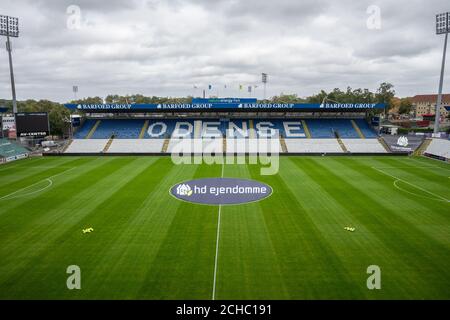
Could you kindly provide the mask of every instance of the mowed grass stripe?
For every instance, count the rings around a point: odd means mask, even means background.
[[[149,269],[156,252],[161,243],[160,239],[164,236],[167,222],[171,217],[170,211],[177,203],[167,201],[166,184],[170,184],[169,180],[175,176],[183,175],[180,170],[172,170],[170,159],[162,157],[148,170],[139,175],[138,182],[130,185],[132,191],[137,194],[138,201],[117,195],[123,205],[116,205],[111,207],[131,206],[128,211],[122,213],[123,222],[118,229],[114,223],[110,232],[115,233],[114,240],[105,250],[105,254],[100,257],[92,265],[93,269],[88,275],[87,281],[89,285],[86,292],[77,295],[81,298],[86,295],[95,297],[112,299],[121,298],[139,298],[138,293]],[[134,201],[136,204],[128,204],[128,201]],[[119,288],[122,290],[111,290],[111,288]],[[113,236],[106,232],[105,236]],[[97,280],[102,276],[102,282]],[[101,228],[101,218],[99,222]]]
[[[74,187],[78,187],[82,188],[95,181],[93,173],[97,172],[99,167],[112,160],[110,159],[105,162],[97,162],[93,159],[82,164],[78,163],[76,167],[72,170],[67,169],[55,178],[52,178],[53,183],[51,187],[47,189],[43,192],[20,197],[18,193],[16,198],[10,199],[6,198],[0,203],[4,204],[0,209],[0,216],[5,222],[6,226],[0,224],[1,235],[5,235],[9,232],[13,233],[28,228],[29,225],[33,225],[41,216],[46,214],[54,208],[61,206],[64,208],[64,202],[72,197],[76,197],[80,189],[74,189]]]
[[[405,220],[398,216],[381,203],[383,199],[374,199],[372,195],[364,192],[364,185],[353,186],[359,181],[364,181],[365,186],[368,181],[361,179],[353,179],[344,180],[333,172],[334,166],[326,166],[315,160],[308,164],[304,163],[305,171],[310,175],[316,167],[316,178],[323,188],[354,215],[356,219],[362,223],[374,234],[378,234],[384,245],[384,250],[392,250],[398,258],[395,265],[401,265],[404,277],[387,279],[386,282],[393,281],[402,281],[408,292],[408,296],[413,297],[419,293],[429,297],[440,296],[448,292],[442,284],[442,276],[446,277],[441,259],[446,256],[441,245],[428,236],[425,240],[421,239],[423,235],[419,230]],[[384,265],[380,265],[381,268],[388,269],[388,275],[396,274],[396,271],[388,261],[384,261]],[[423,250],[423,245],[419,245],[419,239],[424,242],[429,241],[436,246],[428,246],[433,252]],[[390,289],[388,285],[385,292],[386,296],[392,298]],[[373,174],[370,170],[362,173],[369,176]],[[423,274],[424,268],[434,272]],[[347,198],[346,194],[351,195],[351,199]],[[410,240],[415,240],[413,245]],[[436,260],[431,259],[432,255]],[[381,181],[386,178],[381,177]]]
[[[221,206],[221,229],[219,243],[216,285],[216,299],[247,299],[290,298],[283,279],[281,262],[275,250],[259,203],[249,203],[249,204]],[[256,165],[224,165],[224,177],[251,179],[250,167],[257,167]]]
[[[336,165],[340,167],[335,172],[342,177],[345,173],[354,177],[353,181],[365,181],[366,184],[364,189],[374,197],[380,199],[384,199],[384,204],[404,217],[412,222],[417,222],[447,225],[449,221],[447,211],[448,204],[442,201],[438,198],[434,198],[429,194],[424,194],[424,192],[407,184],[401,185],[402,189],[398,189],[398,184],[393,183],[397,180],[376,170],[372,162],[365,161],[361,161],[357,159],[342,159],[336,158],[335,161],[340,164]],[[372,160],[379,165],[386,164],[379,159]],[[398,210],[399,204],[403,210]]]
[[[60,163],[53,167],[51,166],[37,172],[32,169],[26,169],[27,175],[22,176],[18,179],[14,181],[8,181],[8,179],[3,180],[2,178],[0,181],[0,197],[3,197],[11,193],[31,185],[44,179],[55,175],[64,172],[68,167],[72,167],[86,163],[90,162],[92,159],[84,158],[77,158],[66,162]]]
[[[60,244],[54,241],[58,238],[75,223],[91,212],[95,208],[97,203],[108,197],[109,193],[114,191],[120,184],[125,182],[127,172],[125,164],[132,162],[135,159],[129,158],[111,158],[100,162],[100,168],[96,167],[89,172],[78,176],[85,185],[77,185],[77,187],[82,186],[82,189],[67,188],[67,189],[56,188],[52,191],[60,195],[65,194],[68,200],[59,202],[51,208],[46,208],[46,205],[31,208],[27,211],[29,218],[34,217],[34,213],[39,214],[40,217],[28,228],[27,232],[17,233],[15,239],[0,248],[0,256],[3,263],[0,267],[0,284],[2,278],[15,279],[9,275],[12,273],[19,276],[23,275],[23,271],[30,267],[30,259],[34,258],[47,251],[51,251]],[[112,170],[118,166],[122,166],[122,170]],[[23,217],[25,222],[28,217]]]
[[[70,161],[71,158],[73,159],[73,157],[30,157],[12,162],[5,163],[0,165],[0,177],[8,176],[9,175],[13,175],[18,172],[24,169],[29,169],[39,165],[52,166],[56,163],[61,163],[66,161]]]
[[[436,225],[442,228],[449,229],[449,218],[447,213],[449,204],[439,201],[425,201],[421,198],[396,189],[394,193],[388,188],[381,188],[378,182],[380,178],[378,172],[371,170],[366,163],[362,163],[356,159],[348,159],[348,161],[342,161],[342,159],[336,159],[339,163],[336,173],[341,177],[345,171],[349,173],[355,178],[348,181],[357,186],[354,181],[365,180],[365,185],[364,190],[372,195],[373,198],[382,201],[383,206],[395,214],[394,216],[388,215],[393,218],[397,215],[401,220],[396,223],[399,225],[403,224],[404,228],[414,228],[418,233],[422,232],[420,227],[423,225]],[[435,241],[434,237],[434,233],[424,233],[422,237],[432,237],[427,243]],[[446,248],[450,248],[450,233],[445,243],[440,243]],[[433,242],[433,246],[439,247],[439,244]],[[407,232],[407,237],[411,234]]]
[[[142,187],[149,173],[160,172],[158,165],[161,161],[156,158],[130,158],[128,164],[116,164],[116,169],[111,171],[121,175],[120,182],[111,189],[107,197],[102,197],[101,201],[97,202],[95,207],[90,208],[87,214],[82,213],[81,219],[74,221],[68,229],[52,242],[61,244],[51,251],[47,251],[36,257],[30,263],[38,266],[31,276],[26,275],[21,280],[34,287],[44,283],[49,287],[46,298],[82,298],[88,296],[104,295],[104,299],[107,292],[99,289],[104,282],[108,273],[117,262],[114,254],[107,254],[108,251],[128,248],[121,243],[115,243],[133,216],[133,209],[139,207],[146,197],[145,193],[136,192],[136,187]],[[83,272],[83,290],[68,291],[65,285],[66,274],[61,271],[73,264],[80,266]],[[80,230],[92,226],[95,232],[88,234],[83,234]],[[18,291],[17,296],[26,296],[27,292]],[[122,278],[123,274],[116,274],[116,278]],[[129,199],[125,204],[124,199]]]
[[[421,199],[395,188],[392,179],[371,167],[407,167],[395,172],[416,181],[428,182],[415,174],[412,166],[441,166],[436,161],[391,157],[281,157],[279,175],[261,177],[258,165],[226,165],[225,175],[262,181],[274,187],[274,195],[260,202],[235,206],[223,206],[216,286],[216,299],[313,299],[362,298],[377,299],[450,299],[450,278],[446,273],[450,257],[450,221],[447,204],[429,199]],[[221,176],[221,165],[173,165],[169,157],[86,157],[86,162],[74,164],[75,169],[54,178],[53,186],[42,192],[0,203],[0,299],[61,299],[210,299],[212,290],[217,224],[218,207],[198,205],[182,202],[170,196],[168,190],[174,183],[200,177]],[[37,167],[58,171],[76,158],[50,158],[30,162],[29,174],[36,179]],[[370,263],[381,266],[382,290],[365,289],[366,268]],[[66,287],[66,267],[70,264],[80,265],[82,272],[82,289],[69,291]],[[428,177],[434,187],[444,189],[433,182],[433,178],[440,179],[445,169],[434,168]],[[347,223],[357,227],[353,234],[342,229]],[[94,226],[94,233],[82,234],[81,228]],[[18,178],[8,172],[8,179]],[[4,182],[0,172],[0,186]]]
[[[266,176],[258,176],[255,171],[252,176],[271,185],[274,190],[273,195],[260,203],[274,245],[277,251],[277,255],[282,259],[283,271],[291,299],[318,299],[321,294],[317,289],[323,286],[327,287],[327,298],[356,297],[361,294],[359,287],[352,284],[352,280],[339,257],[322,236],[320,232],[303,207],[300,199],[298,190],[291,189],[289,179],[283,179],[280,175]],[[346,292],[341,291],[344,283],[346,287]],[[291,179],[298,179],[294,175]]]
[[[450,183],[449,178],[425,168],[420,167],[410,161],[408,162],[402,162],[401,167],[396,160],[387,158],[382,161],[385,165],[381,170],[391,174],[392,175],[430,191],[450,200]],[[439,169],[441,174],[444,171]],[[450,171],[448,173],[450,176]]]
[[[140,297],[153,299],[210,299],[213,280],[214,260],[218,207],[195,204],[179,201],[168,195],[169,186],[164,186],[165,191],[171,202],[179,203],[174,211],[166,232],[164,236],[141,288],[139,292]],[[185,170],[194,170],[189,179],[220,177],[221,173],[221,165],[184,165]],[[173,185],[184,180],[173,181]],[[158,214],[170,214],[162,211]],[[173,168],[179,169],[180,165]]]
[[[292,190],[294,190],[306,213],[316,226],[321,235],[339,258],[351,278],[351,286],[358,288],[360,293],[357,298],[376,298],[382,296],[378,290],[368,290],[366,286],[367,275],[366,271],[367,267],[380,259],[389,258],[390,252],[382,252],[370,249],[383,245],[377,237],[373,235],[344,207],[333,197],[321,187],[314,172],[310,176],[304,171],[312,169],[308,166],[302,164],[312,162],[311,158],[303,158],[288,157],[284,163],[283,168],[280,172],[281,177],[288,181]],[[355,233],[350,233],[343,228],[347,226],[352,227],[357,225],[359,230]],[[339,294],[339,298],[351,298],[347,295],[346,290],[342,290]],[[322,294],[322,298],[336,298],[336,292],[334,296]],[[329,272],[328,277],[336,276],[336,281],[339,281],[340,275],[335,275]],[[346,283],[342,282],[341,287],[347,287]]]

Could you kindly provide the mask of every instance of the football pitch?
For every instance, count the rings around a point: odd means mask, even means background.
[[[169,157],[125,157],[62,157],[32,158],[0,166],[0,299],[450,299],[450,165],[419,157],[281,157],[279,174],[261,177],[259,165],[174,165]],[[179,182],[199,178],[223,176],[258,180],[270,185],[274,191],[271,196],[258,202],[238,205],[212,206],[187,203],[176,199],[169,194],[169,189]],[[68,290],[66,268],[75,264],[81,269],[81,290]],[[368,277],[367,268],[372,265],[380,266],[381,274],[381,290],[368,290],[366,283]],[[95,230],[90,233],[81,232],[90,226]],[[355,232],[346,231],[344,227],[355,227]]]

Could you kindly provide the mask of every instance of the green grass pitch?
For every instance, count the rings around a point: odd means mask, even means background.
[[[215,299],[450,299],[450,165],[423,158],[390,157],[281,157],[279,174],[261,177],[258,165],[224,165],[224,176],[254,179],[268,184],[275,190],[271,197],[256,203],[221,207],[220,233],[217,238],[219,210],[217,206],[196,205],[180,201],[170,196],[168,189],[177,182],[204,177],[221,177],[222,165],[173,165],[169,157],[63,157],[33,158],[0,166],[0,299],[211,299],[215,282]],[[81,290],[68,290],[66,285],[68,265],[78,265],[81,269]],[[368,265],[378,265],[381,269],[381,290],[368,290],[366,285]],[[82,229],[93,227],[95,232],[83,234]],[[345,226],[356,227],[355,233],[344,230]]]

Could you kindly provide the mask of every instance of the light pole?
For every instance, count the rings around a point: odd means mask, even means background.
[[[268,76],[267,73],[262,73],[262,77],[263,89],[264,92],[263,97],[265,101],[266,98],[266,85]]]
[[[12,60],[12,49],[10,41],[10,37],[18,37],[19,35],[18,18],[8,16],[0,15],[0,35],[6,36],[7,39],[6,44],[6,50],[8,51],[10,72],[11,84],[13,104],[13,114],[17,113],[17,108],[16,95],[14,77],[13,67]]]
[[[440,111],[442,100],[442,94],[443,84],[445,65],[447,44],[448,34],[450,31],[450,12],[445,13],[436,14],[436,34],[440,35],[441,34],[445,34],[445,38],[443,54],[440,77],[438,97],[437,100],[435,116],[434,132],[436,135],[439,131]]]
[[[74,85],[72,89],[73,89],[74,97],[75,100],[77,100],[77,98],[78,86],[76,85]]]

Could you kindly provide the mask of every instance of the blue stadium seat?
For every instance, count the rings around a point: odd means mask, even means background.
[[[359,138],[359,135],[353,127],[350,119],[310,119],[306,121],[309,129],[311,133],[312,138],[335,138],[335,132],[337,132],[341,138]]]
[[[82,139],[86,138],[86,137],[96,122],[96,120],[91,119],[87,119],[83,124],[74,134],[74,138],[77,139]]]
[[[136,139],[138,138],[144,124],[145,120],[135,119],[126,119],[122,120],[102,120],[97,128],[91,138],[94,139],[108,139],[114,134],[115,138],[124,139]]]
[[[366,138],[377,138],[377,134],[376,133],[369,125],[366,120],[362,119],[356,119],[355,121],[363,134]]]
[[[208,128],[209,133],[213,136],[218,133],[220,136],[224,136],[232,121],[235,125],[230,135],[237,138],[249,137],[249,133],[243,135],[241,130],[250,129],[250,119],[204,119],[200,121],[196,119],[184,119],[151,119],[143,138],[148,139],[163,139],[173,137],[176,128],[180,129],[179,134],[187,138],[201,137],[204,126],[196,126],[197,123],[211,122]],[[101,121],[91,138],[96,139],[108,139],[114,134],[116,139],[138,139],[145,122],[145,119],[107,119]],[[356,139],[360,137],[352,124],[351,119],[307,119],[306,122],[312,137],[313,138],[335,138],[335,131],[342,138]],[[269,133],[271,128],[279,131],[279,135],[285,138],[306,138],[306,136],[301,119],[253,119],[253,127],[257,133],[257,137],[261,137],[265,136],[264,131]],[[83,127],[78,130],[74,136],[77,139],[84,139],[95,124],[96,120],[85,120]],[[357,119],[355,120],[366,138],[375,138],[376,134],[370,127],[364,119]],[[182,134],[187,131],[186,135]]]

